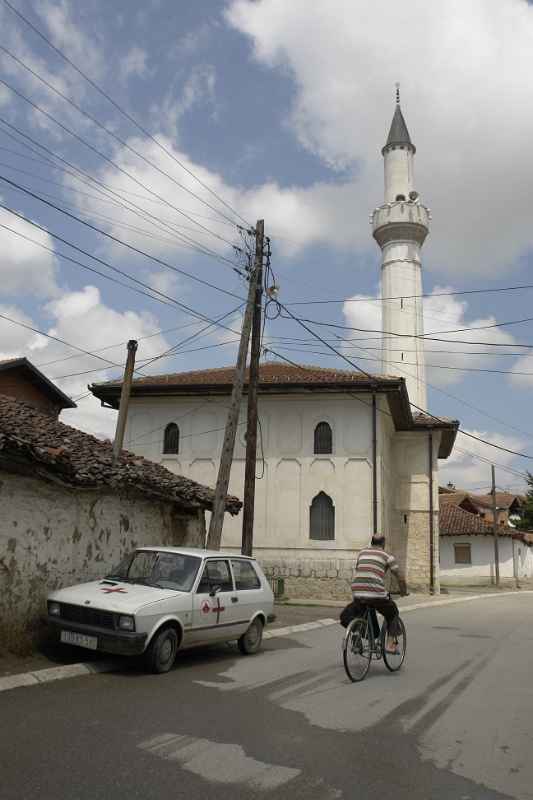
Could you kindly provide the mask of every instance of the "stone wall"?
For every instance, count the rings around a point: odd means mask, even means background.
[[[84,491],[68,488],[42,480],[0,471],[0,648],[21,650],[31,642],[32,636],[39,627],[39,618],[45,610],[46,595],[50,590],[101,577],[120,561],[129,550],[142,545],[183,545],[203,547],[205,539],[205,521],[203,512],[179,514],[173,504],[99,491]]]

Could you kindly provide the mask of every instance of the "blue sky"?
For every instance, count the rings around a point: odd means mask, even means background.
[[[302,0],[233,0],[226,2],[176,2],[9,0],[27,18],[182,163],[250,222],[264,216],[283,302],[358,298],[358,302],[292,307],[313,320],[373,329],[380,326],[378,303],[379,251],[370,234],[368,215],[383,199],[381,151],[393,113],[394,81],[401,81],[403,110],[416,148],[417,189],[433,213],[432,231],[424,250],[424,290],[437,292],[533,283],[531,212],[531,107],[533,11],[524,0],[444,2],[436,8],[417,0],[401,10],[382,0],[369,5],[355,0],[331,0],[309,4]],[[233,214],[124,117],[1,2],[1,44],[140,154],[135,155],[85,118],[2,51],[0,95],[0,174],[143,250],[238,296],[227,296],[137,255],[0,181],[2,202],[54,233],[212,318],[230,311],[246,293],[244,283],[225,260],[235,258],[228,244],[240,242]],[[128,337],[140,338],[139,361],[158,355],[201,327],[180,309],[146,298],[56,257],[59,250],[105,272],[109,271],[5,211],[0,222],[56,251],[53,255],[1,228],[0,312],[90,351],[117,344],[100,355],[120,366]],[[430,411],[461,419],[463,427],[499,444],[533,454],[531,406],[533,351],[515,345],[533,343],[532,323],[460,333],[456,337],[484,345],[428,345],[427,361],[440,367],[428,371]],[[0,356],[27,355],[74,397],[84,394],[88,382],[116,376],[121,370],[0,319]],[[486,326],[531,316],[533,291],[430,298],[426,305],[426,331]],[[498,484],[515,488],[528,462],[463,439],[442,477],[472,487],[487,486],[491,468],[462,449],[499,463]],[[189,346],[219,346],[162,360],[147,369],[158,373],[230,364],[235,355],[234,335],[219,328]],[[89,397],[64,419],[99,434],[111,434],[115,419]],[[296,361],[346,367],[342,360],[317,354],[323,346],[276,340],[275,348]],[[294,323],[279,320],[268,323],[267,337],[310,337]],[[38,143],[89,175],[83,182],[49,163]],[[367,348],[377,343],[364,341],[349,354],[366,369],[379,369]],[[175,234],[189,236],[216,252],[222,261],[190,250]],[[442,366],[532,373],[519,375],[446,370]],[[61,128],[50,117],[80,136],[133,179]],[[51,115],[46,117],[15,94],[13,88]]]

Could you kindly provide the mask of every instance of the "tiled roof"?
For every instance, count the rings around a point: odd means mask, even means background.
[[[515,501],[519,504],[523,504],[523,499],[521,495],[519,495],[503,492],[496,492],[496,505],[498,509],[505,509],[510,507]],[[492,509],[493,503],[493,499],[492,494],[481,495],[471,494],[470,496],[474,503],[483,507]]]
[[[259,375],[260,384],[268,385],[273,384],[297,384],[308,385],[341,384],[354,385],[367,384],[373,381],[381,383],[389,381],[393,385],[399,380],[395,377],[375,375],[370,378],[360,372],[345,370],[339,370],[323,367],[303,365],[299,367],[276,362],[266,362],[260,364]],[[217,368],[142,377],[134,379],[132,386],[195,386],[233,385],[235,375],[235,366]],[[119,386],[122,382],[118,380],[95,385],[95,387],[104,386]],[[245,384],[248,380],[248,369],[246,373]]]
[[[452,450],[459,423],[455,420],[422,414],[412,414],[404,378],[387,375],[368,375],[352,370],[341,370],[311,365],[295,366],[277,362],[266,362],[259,365],[259,394],[287,394],[308,392],[339,393],[346,392],[369,393],[374,392],[386,395],[389,408],[397,430],[438,429],[442,431],[438,458],[447,458]],[[132,398],[161,396],[198,395],[231,395],[235,376],[235,366],[202,370],[167,374],[137,378],[132,383]],[[120,400],[121,380],[109,382],[94,384],[89,387],[92,393],[103,402],[118,409]],[[247,388],[248,371],[245,376],[245,392]]]
[[[112,445],[95,437],[67,425],[37,410],[30,404],[0,395],[0,462],[7,468],[16,464],[29,466],[32,474],[44,473],[55,477],[68,485],[84,488],[110,488],[119,491],[127,491],[172,502],[184,508],[212,508],[214,493],[212,489],[181,476],[175,475],[162,466],[127,451],[123,451],[116,466],[112,466]],[[225,509],[233,514],[238,514],[242,504],[236,497],[228,496]]]
[[[441,503],[439,514],[439,528],[440,536],[483,535],[488,535],[493,536],[493,528],[492,524],[485,521],[478,515],[473,514],[451,503]],[[522,535],[515,529],[505,526],[498,527],[499,536],[517,536],[522,539]],[[443,501],[441,496],[439,502]]]

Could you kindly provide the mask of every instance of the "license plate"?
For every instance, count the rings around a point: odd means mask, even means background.
[[[70,631],[62,630],[60,636],[61,642],[82,647],[93,650],[97,650],[97,637]]]

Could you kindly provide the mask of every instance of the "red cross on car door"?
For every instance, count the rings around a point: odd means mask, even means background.
[[[238,638],[247,627],[247,621],[239,619],[239,608],[238,595],[234,588],[233,578],[228,559],[220,559],[215,558],[206,560],[203,571],[193,597],[193,621],[190,640],[197,643]],[[220,590],[213,594],[215,587],[220,587]]]

